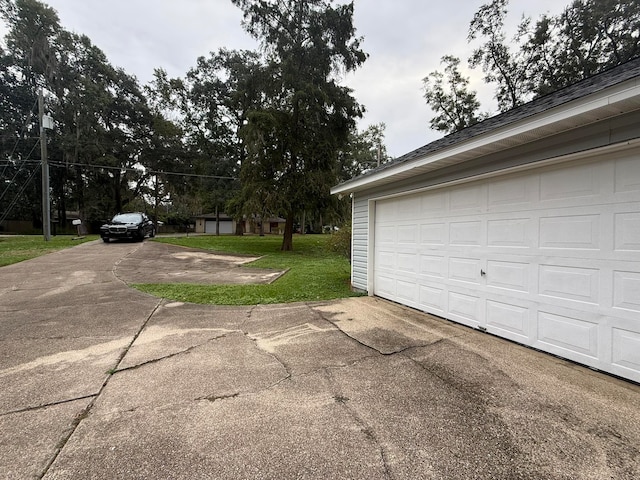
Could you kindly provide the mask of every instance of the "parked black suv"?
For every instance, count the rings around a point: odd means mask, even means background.
[[[148,218],[146,214],[138,212],[132,213],[120,213],[114,216],[110,223],[102,225],[100,229],[100,234],[102,239],[105,243],[113,239],[125,239],[141,241],[147,236],[151,237],[155,237],[155,227],[152,221]]]

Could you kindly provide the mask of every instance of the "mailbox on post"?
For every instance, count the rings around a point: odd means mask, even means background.
[[[76,219],[72,220],[72,225],[76,226],[77,230],[77,237],[80,238],[82,234],[82,221],[79,219]]]

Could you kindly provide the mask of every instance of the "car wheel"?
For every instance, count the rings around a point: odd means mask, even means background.
[[[102,239],[104,243],[109,243],[109,238],[107,237],[103,237]]]
[[[155,228],[152,228],[149,235],[150,238],[154,238],[155,236]]]

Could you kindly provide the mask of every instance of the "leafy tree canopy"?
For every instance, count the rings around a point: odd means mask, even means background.
[[[505,20],[508,13],[508,0],[493,0],[478,9],[469,25],[468,42],[481,42],[473,51],[468,61],[469,68],[482,68],[485,82],[496,85],[495,98],[500,112],[508,110],[539,96],[547,94],[634,58],[640,54],[640,0],[575,0],[558,15],[541,15],[535,23],[529,18],[523,18],[518,26],[516,35],[508,42],[505,28]],[[475,92],[468,90],[469,81],[458,72],[459,60],[451,56],[444,56],[445,72],[434,71],[423,79],[426,102],[435,114],[430,124],[433,129],[449,133],[457,131],[483,119]]]
[[[460,60],[456,57],[446,55],[440,61],[446,65],[444,72],[434,71],[423,79],[424,95],[427,103],[436,114],[429,122],[432,129],[449,133],[460,130],[481,120],[485,116],[478,112],[480,105],[475,92],[468,89],[470,79],[463,77],[459,70]]]

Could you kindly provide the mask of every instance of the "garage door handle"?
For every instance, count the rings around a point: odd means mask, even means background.
[[[481,270],[480,272],[481,276],[485,276],[486,274],[486,272],[485,271],[481,269]]]

